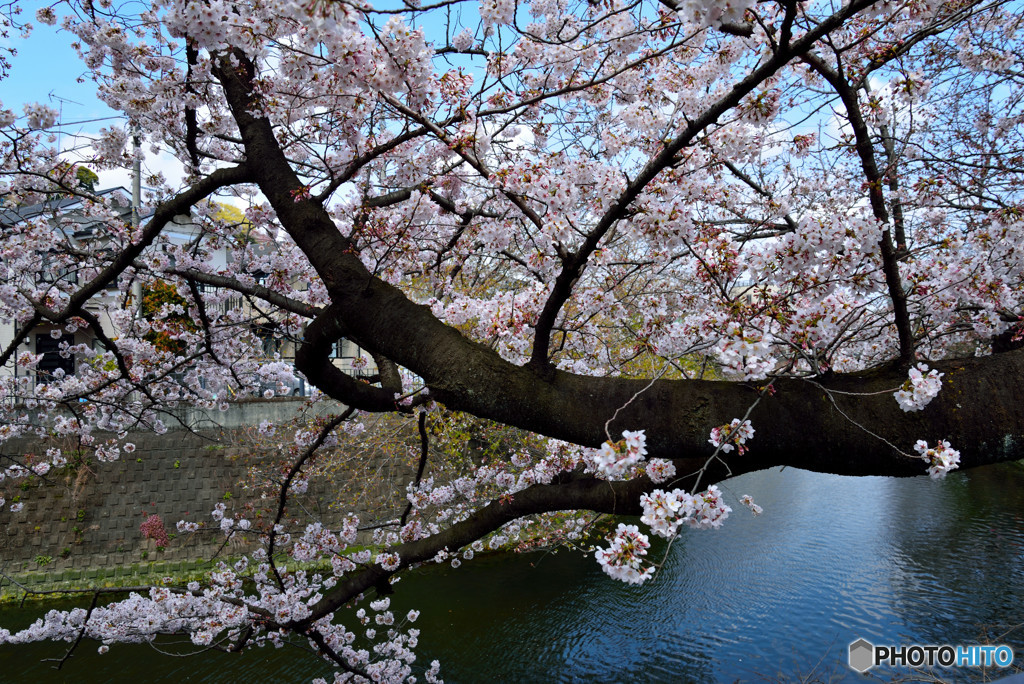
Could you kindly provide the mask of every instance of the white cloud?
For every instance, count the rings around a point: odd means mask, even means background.
[[[100,178],[97,187],[101,189],[119,186],[131,189],[132,181],[132,170],[128,168],[100,169],[90,165],[96,154],[92,141],[98,133],[81,131],[75,134],[66,134],[61,138],[62,157],[71,162],[84,164],[94,170]],[[143,186],[148,186],[147,179],[155,174],[161,175],[169,187],[179,187],[184,183],[185,171],[181,162],[172,155],[163,151],[153,152],[151,146],[143,144],[144,155],[142,168]]]

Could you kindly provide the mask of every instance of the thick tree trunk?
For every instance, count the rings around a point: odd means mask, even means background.
[[[943,438],[962,453],[962,468],[1024,457],[1024,403],[1018,400],[1018,385],[1024,371],[1024,351],[991,356],[942,362],[934,366],[944,374],[942,391],[923,411],[903,412],[892,395],[908,377],[903,369],[807,380],[777,379],[758,402],[764,383],[693,381],[658,381],[644,391],[648,381],[556,375],[551,381],[519,377],[527,371],[518,370],[505,382],[496,384],[487,398],[479,399],[473,392],[458,396],[442,391],[437,394],[448,405],[576,443],[596,446],[606,439],[603,425],[619,410],[608,430],[616,440],[624,429],[646,429],[650,456],[679,460],[680,473],[701,467],[714,448],[707,441],[712,428],[748,414],[757,432],[745,455],[724,455],[733,474],[780,465],[848,475],[920,475],[925,471],[921,459],[905,457],[919,438],[933,444]]]
[[[252,67],[240,53],[234,67],[225,59],[218,73],[241,132],[255,179],[274,207],[280,221],[317,270],[331,295],[332,303],[308,329],[308,339],[296,358],[299,366],[326,394],[367,411],[397,410],[394,392],[353,381],[339,373],[320,373],[328,364],[329,343],[345,333],[375,354],[420,374],[433,397],[450,408],[582,445],[599,446],[608,436],[616,440],[624,429],[646,429],[650,456],[676,460],[680,475],[698,471],[713,451],[707,440],[712,428],[748,414],[757,432],[746,455],[729,454],[726,467],[711,467],[704,482],[775,465],[790,465],[825,472],[864,475],[914,475],[926,472],[922,460],[909,457],[917,440],[947,440],[962,453],[962,467],[1024,458],[1024,407],[1015,397],[1024,366],[1024,351],[935,364],[946,375],[938,398],[922,412],[904,413],[892,395],[907,378],[904,368],[811,380],[779,379],[772,381],[772,391],[758,400],[767,381],[757,383],[663,380],[652,384],[645,380],[580,376],[512,364],[435,318],[427,307],[411,302],[404,293],[368,272],[323,207],[313,200],[301,199],[303,187],[276,141],[270,122],[253,115]]]

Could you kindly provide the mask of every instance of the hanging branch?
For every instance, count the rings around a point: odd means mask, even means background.
[[[414,482],[414,486],[419,486],[426,467],[428,456],[429,439],[426,429],[426,411],[420,411],[418,419],[418,429],[420,437],[421,451],[417,471]],[[400,527],[404,527],[411,512],[413,507],[412,501],[410,499],[400,519]]]
[[[349,418],[356,412],[356,408],[348,408],[345,412],[329,420],[321,429],[315,440],[310,444],[294,463],[282,482],[279,493],[277,511],[268,536],[267,548],[268,562],[280,587],[284,588],[283,580],[274,559],[274,551],[277,535],[277,528],[283,518],[287,504],[288,492],[292,482],[299,473],[304,465],[324,443],[331,432]]]

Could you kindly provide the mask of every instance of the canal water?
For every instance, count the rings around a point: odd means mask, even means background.
[[[666,562],[655,580],[637,588],[606,579],[593,559],[569,551],[484,557],[458,568],[431,567],[402,580],[392,601],[396,609],[420,608],[420,665],[439,658],[447,682],[604,682],[869,681],[846,667],[848,643],[862,637],[877,645],[936,644],[1009,644],[1015,651],[1015,665],[1024,669],[1024,465],[1003,464],[949,475],[946,480],[837,477],[790,469],[773,469],[736,478],[720,485],[734,499],[750,493],[766,512],[757,518],[733,501],[734,512],[719,531],[687,530],[669,549],[655,549]],[[258,649],[238,656],[208,652],[186,658],[168,654],[190,652],[189,647],[169,642],[157,645],[112,646],[108,655],[97,655],[96,644],[83,645],[59,673],[40,659],[62,655],[61,644],[0,648],[0,681],[78,682],[300,682],[329,672],[300,646]],[[1009,673],[968,668],[936,672],[949,681],[984,681]],[[38,608],[0,610],[0,623],[8,628],[27,623]],[[910,668],[872,670],[885,681],[915,674]]]

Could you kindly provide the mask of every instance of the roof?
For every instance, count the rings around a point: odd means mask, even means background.
[[[75,235],[80,237],[89,234],[98,222],[84,216],[74,217],[75,211],[82,208],[86,201],[84,197],[74,196],[50,199],[42,203],[20,206],[0,211],[0,227],[10,226],[45,215],[59,214],[78,224],[75,230]],[[129,220],[131,212],[131,193],[123,187],[118,186],[94,192],[96,197],[110,197],[113,206],[117,208],[122,217]]]

